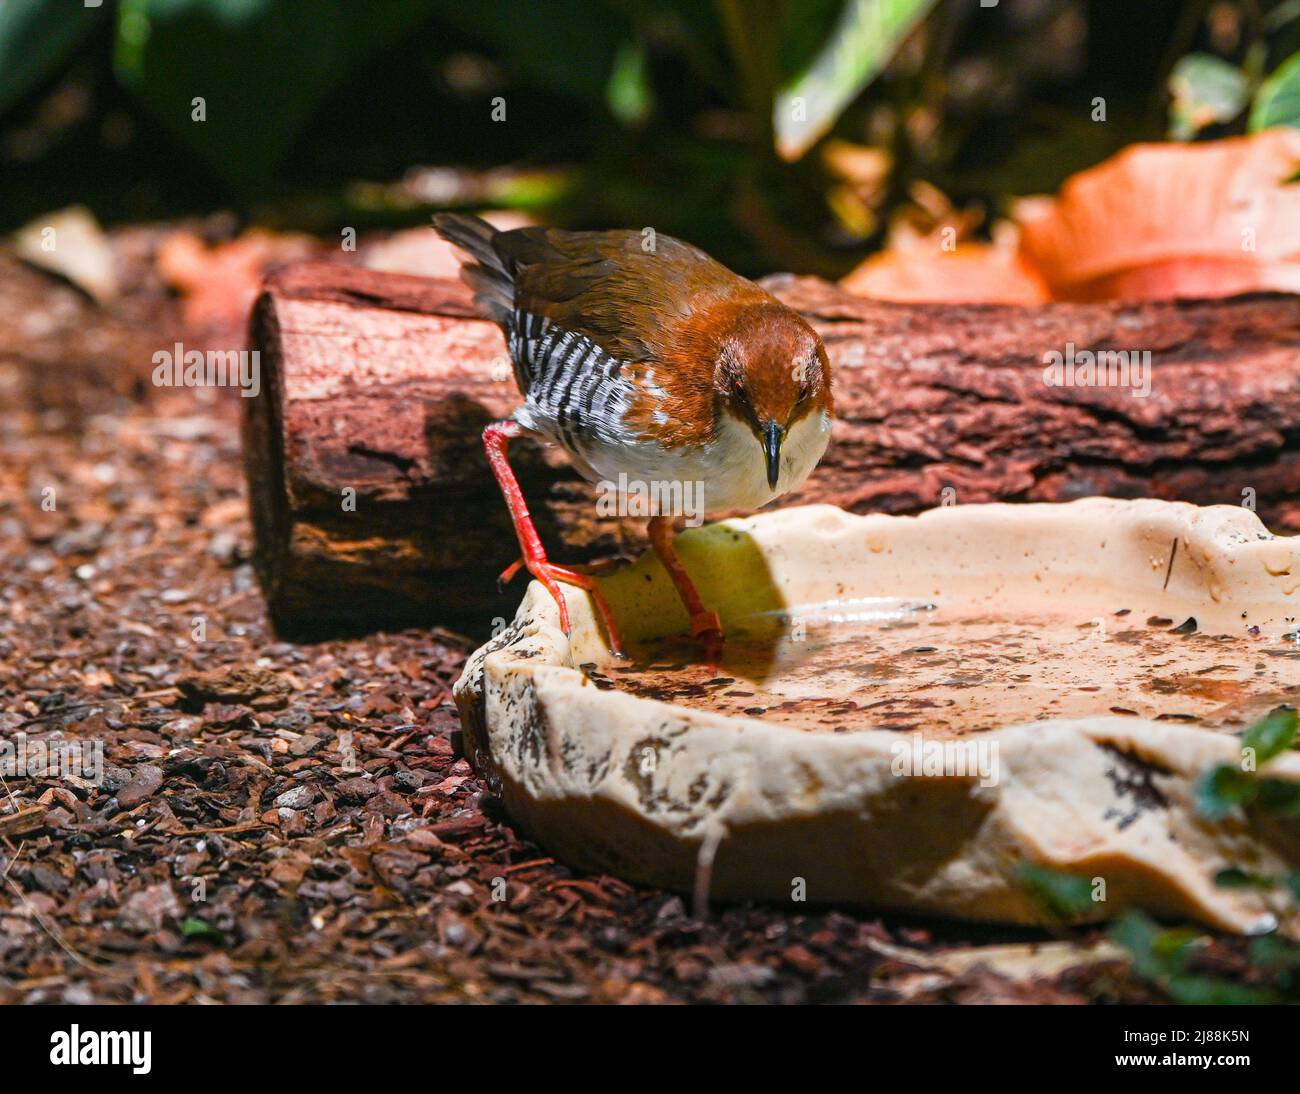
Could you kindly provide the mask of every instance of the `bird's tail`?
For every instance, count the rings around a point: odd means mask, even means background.
[[[444,238],[471,256],[475,261],[461,266],[462,279],[474,290],[476,303],[484,316],[504,326],[510,321],[514,308],[514,278],[507,261],[496,249],[493,242],[499,231],[482,218],[467,214],[445,212],[433,215],[433,228]]]

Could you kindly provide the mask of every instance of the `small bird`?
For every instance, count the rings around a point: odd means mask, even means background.
[[[687,483],[702,496],[704,512],[756,509],[802,484],[826,451],[833,415],[830,363],[821,339],[804,319],[754,283],[735,274],[695,247],[670,237],[628,230],[575,232],[537,227],[500,231],[476,216],[446,213],[434,216],[435,230],[474,259],[461,267],[481,313],[502,327],[523,404],[509,418],[486,427],[484,446],[510,512],[523,557],[501,575],[504,582],[524,567],[555,596],[566,635],[570,621],[560,583],[582,587],[592,595],[615,652],[621,650],[618,625],[593,578],[548,560],[506,457],[509,440],[527,434],[560,444],[582,475],[593,483],[639,483],[676,498],[668,486]],[[656,512],[649,521],[648,535],[689,614],[693,636],[715,647],[723,639],[719,617],[708,609],[673,547],[673,513]]]

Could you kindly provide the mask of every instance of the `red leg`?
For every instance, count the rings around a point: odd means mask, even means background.
[[[678,558],[673,543],[674,537],[672,517],[656,516],[649,520],[648,531],[651,544],[665,568],[690,616],[692,636],[704,641],[711,651],[721,644],[723,633],[721,622],[717,614],[706,608],[692,579]]]
[[[521,435],[523,430],[515,421],[505,420],[488,425],[483,435],[487,458],[504,496],[520,545],[523,566],[551,593],[559,608],[561,628],[567,636],[571,630],[567,605],[560,586],[562,582],[586,589],[590,594],[605,625],[612,650],[621,655],[621,642],[612,612],[603,594],[593,579],[549,562],[528,511],[526,502],[508,462],[507,453],[509,441]],[[501,575],[501,581],[508,581],[519,569],[515,563]]]

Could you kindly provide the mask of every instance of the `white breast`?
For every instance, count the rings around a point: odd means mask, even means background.
[[[768,486],[763,448],[748,425],[728,414],[722,416],[718,440],[707,446],[666,449],[651,441],[611,442],[600,440],[584,448],[582,471],[590,481],[612,483],[623,481],[646,484],[650,489],[667,493],[664,488],[675,485],[683,488],[684,496],[701,499],[704,512],[757,509],[801,485],[816,466],[828,445],[832,420],[824,413],[805,417],[792,428],[782,447],[780,475],[775,490]]]

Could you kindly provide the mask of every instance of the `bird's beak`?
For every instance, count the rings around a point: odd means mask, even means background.
[[[782,438],[782,431],[777,423],[772,421],[763,428],[762,441],[766,459],[767,479],[770,488],[775,490],[778,482],[780,471],[780,450]]]

